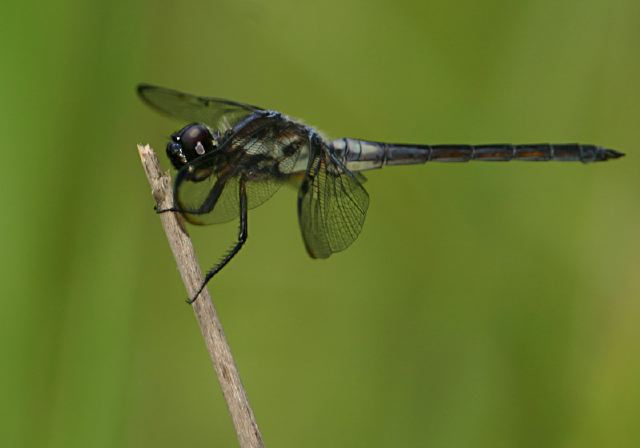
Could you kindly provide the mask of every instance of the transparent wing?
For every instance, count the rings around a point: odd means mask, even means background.
[[[174,186],[174,197],[177,205],[189,222],[202,225],[226,222],[237,218],[240,212],[239,197],[240,177],[244,177],[249,209],[255,208],[267,201],[288,179],[288,175],[294,167],[300,154],[300,149],[286,156],[280,148],[288,143],[287,139],[263,136],[257,138],[260,128],[244,137],[232,138],[221,147],[219,151],[202,156],[184,167],[178,172]]]
[[[236,175],[225,179],[211,174],[206,180],[199,182],[183,181],[176,194],[177,204],[185,218],[193,224],[202,225],[222,223],[237,219],[240,215],[239,196],[240,176]],[[255,208],[268,200],[281,186],[282,182],[275,180],[263,180],[246,182],[246,187],[249,209]]]
[[[333,253],[341,251],[345,249],[356,240],[363,226],[369,202],[369,198],[367,193],[356,176],[328,151],[320,148],[313,150],[313,156],[300,189],[298,199],[298,207],[299,221],[306,248],[310,256],[314,258],[327,258]]]
[[[141,83],[137,88],[138,94],[145,103],[161,113],[189,122],[205,123],[213,129],[223,132],[229,130],[239,121],[254,112],[262,110],[258,107],[219,98],[197,96],[161,87]]]

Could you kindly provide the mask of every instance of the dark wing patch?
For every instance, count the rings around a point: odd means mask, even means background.
[[[257,111],[263,110],[259,107],[218,98],[197,96],[161,87],[141,83],[137,88],[138,95],[147,104],[161,113],[189,122],[204,123],[221,132],[227,131],[244,118]]]
[[[363,226],[369,202],[369,198],[367,193],[356,176],[351,172],[334,156],[322,148],[315,148],[312,152],[313,158],[310,163],[299,191],[298,202],[298,209],[299,221],[306,248],[310,256],[314,258],[327,258],[333,253],[344,250],[356,240]]]

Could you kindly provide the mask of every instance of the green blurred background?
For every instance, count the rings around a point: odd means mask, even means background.
[[[368,173],[371,207],[362,236],[349,250],[323,262],[308,259],[299,234],[294,190],[286,188],[250,215],[250,238],[244,250],[210,287],[268,447],[640,447],[640,249],[639,224],[640,4],[637,0],[443,1],[183,1],[35,2],[11,0],[2,6],[0,92],[3,175],[0,340],[3,363],[0,372],[0,445],[8,447],[223,447],[237,444],[227,411],[164,236],[134,146],[147,141],[162,151],[166,136],[181,125],[154,114],[137,100],[133,87],[141,80],[196,93],[224,97],[277,109],[317,126],[328,135],[421,143],[575,142],[602,144],[627,152],[627,158],[603,164],[479,164],[402,167]],[[203,265],[207,268],[234,239],[236,224],[191,229]]]

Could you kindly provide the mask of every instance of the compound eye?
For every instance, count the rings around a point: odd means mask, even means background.
[[[213,137],[209,129],[205,125],[199,124],[190,124],[181,130],[177,138],[181,145],[183,153],[189,161],[201,156],[214,149],[214,144]]]

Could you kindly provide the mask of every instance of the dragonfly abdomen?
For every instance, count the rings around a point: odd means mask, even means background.
[[[387,165],[402,164],[403,160],[415,149],[417,153],[422,155],[424,162],[432,161],[445,162],[492,161],[564,161],[573,162],[577,161],[585,163],[607,160],[611,158],[621,157],[621,153],[593,145],[571,144],[525,144],[521,145],[505,144],[488,144],[486,145],[427,145],[416,147],[409,145],[388,145],[388,151]]]
[[[601,161],[620,157],[624,154],[617,151],[593,145],[571,144],[524,144],[520,145],[506,144],[464,145],[427,145],[393,144],[352,139],[341,139],[333,142],[337,152],[341,153],[348,167],[353,170],[364,170],[378,168],[387,165],[401,165],[420,164],[428,162],[507,161],[579,161],[585,163]]]

